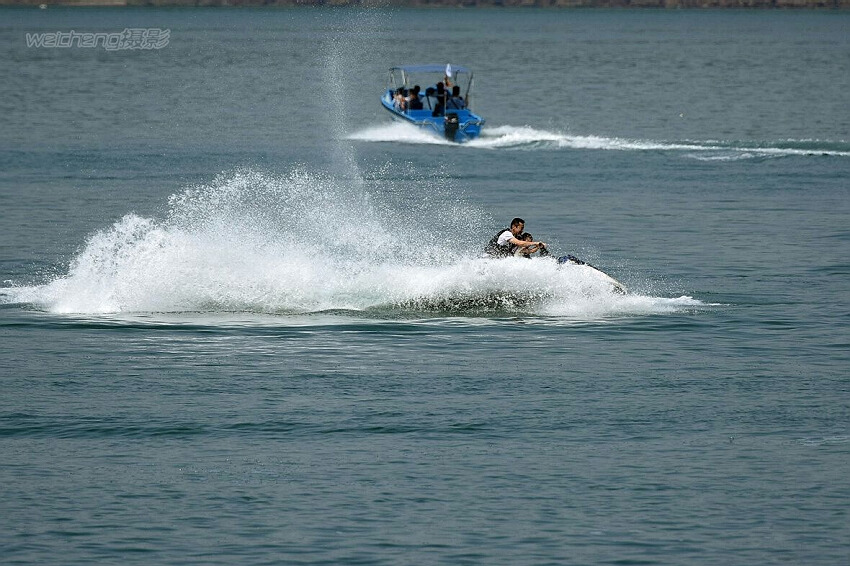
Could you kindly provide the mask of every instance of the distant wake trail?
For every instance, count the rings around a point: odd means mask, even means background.
[[[660,141],[592,136],[571,135],[532,128],[528,126],[499,126],[483,129],[481,137],[466,143],[462,147],[471,149],[532,151],[537,150],[563,150],[640,151],[671,152],[678,153],[690,158],[707,161],[730,161],[750,159],[801,156],[824,156],[845,158],[850,157],[850,143],[812,140],[793,140],[757,142],[749,141]],[[445,140],[405,123],[391,123],[363,129],[349,135],[347,139],[357,141],[444,145],[454,145]]]

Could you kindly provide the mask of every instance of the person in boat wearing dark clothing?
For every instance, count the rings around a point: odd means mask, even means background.
[[[512,256],[518,248],[525,248],[536,246],[535,250],[546,246],[545,242],[519,239],[523,232],[525,223],[523,219],[519,218],[514,218],[511,222],[510,227],[502,230],[495,235],[487,244],[484,251],[490,256],[499,258]]]
[[[456,85],[452,89],[451,97],[448,100],[446,108],[450,110],[461,110],[467,107],[463,98],[460,94],[460,87]]]
[[[423,104],[420,98],[420,90],[421,90],[419,85],[415,85],[410,92],[410,96],[408,97],[407,106],[408,110],[423,110]]]
[[[438,82],[436,86],[436,92],[433,94],[436,98],[435,106],[431,115],[435,117],[444,115],[447,103],[449,99],[449,93],[445,89],[443,82]]]

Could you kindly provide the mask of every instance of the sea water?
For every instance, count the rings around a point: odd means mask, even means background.
[[[847,562],[850,445],[849,336],[850,15],[842,12],[298,9],[0,10],[0,384],[0,562],[12,564],[841,564]],[[458,147],[391,120],[378,103],[390,65],[425,62],[464,64],[475,69],[472,107],[487,120],[481,138]],[[482,245],[516,215],[558,254],[573,253],[625,283],[630,293],[621,296],[584,270],[543,260],[482,260]],[[156,50],[26,47],[27,32],[120,32],[125,29],[169,29],[168,45]]]

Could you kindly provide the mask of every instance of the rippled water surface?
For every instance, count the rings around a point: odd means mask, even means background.
[[[840,12],[672,12],[509,10],[49,10],[0,9],[0,384],[0,562],[14,564],[841,564],[847,562],[850,445],[848,227],[850,15]],[[377,102],[391,64],[452,61],[476,70],[473,106],[487,121],[481,139],[458,147],[391,120]],[[169,28],[170,42],[160,51],[27,48],[26,32],[121,31],[126,28]],[[515,215],[558,254],[577,254],[624,284],[624,296],[590,268],[544,260],[485,260],[479,249]]]

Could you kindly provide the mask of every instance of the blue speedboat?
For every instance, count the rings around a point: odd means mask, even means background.
[[[405,121],[450,141],[460,143],[479,137],[484,119],[470,111],[470,98],[474,75],[470,69],[457,65],[427,64],[425,65],[409,65],[393,67],[389,70],[388,85],[381,98],[382,105],[392,114],[394,119]]]

